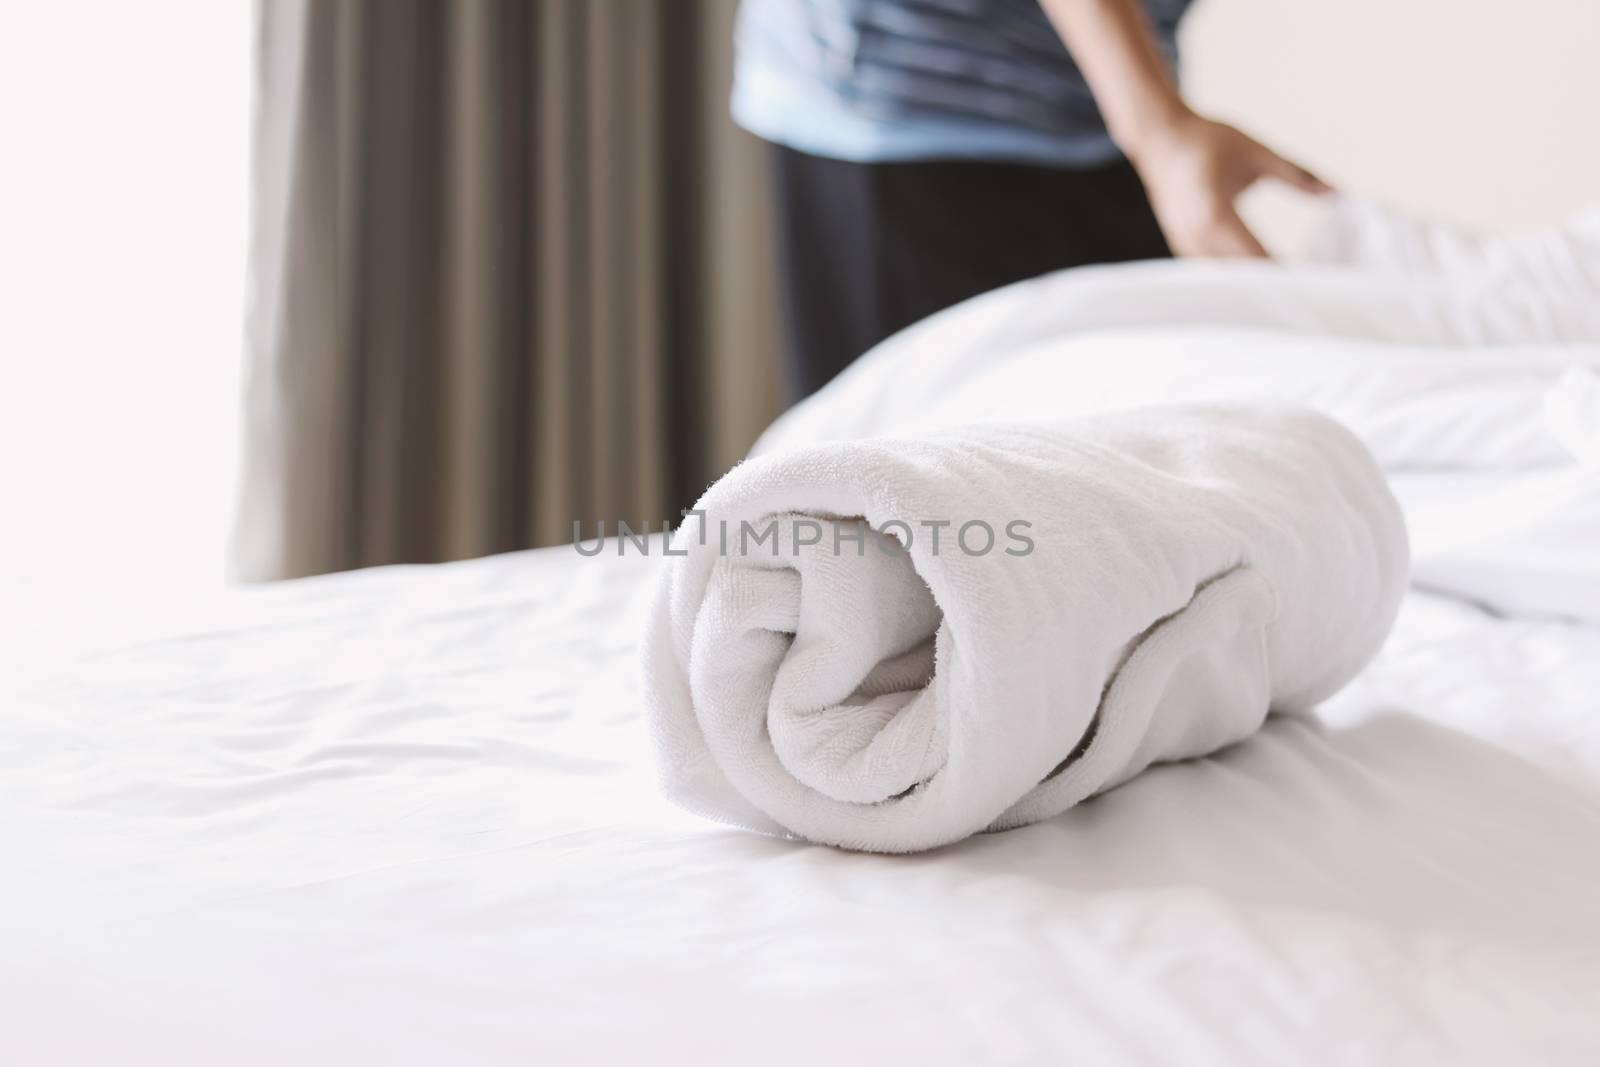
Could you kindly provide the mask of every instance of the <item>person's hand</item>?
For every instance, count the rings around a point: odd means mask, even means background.
[[[1288,161],[1235,128],[1184,110],[1177,118],[1149,132],[1129,154],[1145,186],[1161,229],[1175,255],[1193,257],[1264,257],[1269,254],[1242,221],[1235,206],[1238,196],[1261,177],[1276,178],[1313,195],[1331,191],[1329,186],[1304,169]]]

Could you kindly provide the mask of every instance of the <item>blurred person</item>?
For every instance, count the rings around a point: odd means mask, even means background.
[[[1232,127],[1198,115],[1184,103],[1176,87],[1177,26],[1190,0],[742,0],[737,24],[733,117],[773,146],[787,374],[794,401],[820,388],[872,345],[917,320],[981,292],[1064,267],[1170,256],[1260,257],[1267,254],[1235,211],[1237,195],[1261,177],[1274,177],[1313,194],[1327,191],[1323,182]]]

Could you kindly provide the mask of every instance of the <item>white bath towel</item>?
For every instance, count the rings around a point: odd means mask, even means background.
[[[861,850],[909,852],[1052,816],[1160,761],[1201,755],[1250,735],[1269,711],[1305,709],[1350,679],[1383,641],[1406,583],[1407,553],[1403,521],[1375,463],[1349,431],[1311,411],[1261,407],[1160,407],[1049,424],[981,425],[919,435],[803,445],[746,461],[715,484],[674,539],[646,636],[646,696],[667,793],[686,808],[735,825]]]

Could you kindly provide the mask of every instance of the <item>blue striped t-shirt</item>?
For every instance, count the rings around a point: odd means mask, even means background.
[[[732,112],[739,125],[766,139],[814,155],[863,162],[973,158],[1078,168],[1107,162],[1118,155],[1086,83],[1036,0],[742,0],[735,33],[736,57]],[[1191,0],[1145,0],[1160,45],[1175,65],[1177,24]]]

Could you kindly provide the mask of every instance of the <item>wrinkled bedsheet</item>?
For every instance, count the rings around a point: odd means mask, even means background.
[[[677,812],[654,791],[632,664],[654,563],[630,549],[587,560],[566,547],[428,568],[387,568],[239,593],[184,613],[146,601],[120,612],[104,604],[92,638],[37,630],[37,653],[7,661],[0,694],[0,1062],[24,1064],[834,1062],[843,1057],[934,1062],[1426,1063],[1588,1062],[1600,1038],[1600,854],[1599,627],[1497,617],[1465,603],[1413,593],[1384,653],[1359,681],[1309,719],[1273,718],[1259,735],[1212,758],[1160,768],[1050,821],[915,857],[861,856],[723,829]]]

